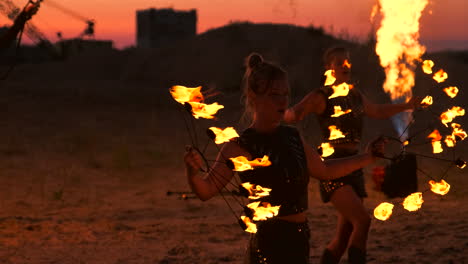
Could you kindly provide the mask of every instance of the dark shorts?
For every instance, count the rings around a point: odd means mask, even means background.
[[[257,233],[252,234],[249,244],[244,264],[267,264],[309,264],[309,248],[310,230],[307,222],[303,223],[293,223],[277,219],[271,219],[269,220],[257,223]]]
[[[320,193],[323,202],[326,203],[330,201],[332,195],[333,195],[334,191],[346,185],[350,185],[359,197],[363,198],[368,196],[365,188],[364,174],[361,168],[343,177],[334,180],[320,181],[319,185]],[[357,154],[357,152],[340,151],[336,151],[333,155],[327,158],[328,159],[340,158],[347,157]]]

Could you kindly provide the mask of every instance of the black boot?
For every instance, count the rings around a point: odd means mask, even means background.
[[[351,246],[348,250],[348,260],[349,264],[365,264],[366,262],[366,253],[364,250]]]
[[[338,264],[339,262],[336,258],[328,248],[325,248],[320,259],[320,264]]]

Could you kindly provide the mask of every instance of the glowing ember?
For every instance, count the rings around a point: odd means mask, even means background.
[[[349,113],[353,110],[349,109],[344,111],[341,109],[341,106],[334,106],[334,114],[330,116],[333,117],[338,117],[345,114]]]
[[[384,202],[380,204],[374,209],[374,217],[378,219],[378,220],[385,221],[390,218],[391,214],[392,216],[392,211],[394,207],[394,205],[390,203]]]
[[[442,179],[440,182],[436,182],[432,180],[428,181],[431,186],[431,191],[437,194],[444,195],[448,193],[450,189],[450,185]]]
[[[439,132],[438,130],[434,130],[431,134],[429,134],[427,138],[432,138],[433,153],[439,153],[443,152],[443,150],[441,142],[442,137]]]
[[[257,158],[251,161],[249,161],[246,157],[242,156],[231,158],[229,159],[232,160],[234,164],[234,171],[240,171],[253,170],[255,166],[256,167],[264,167],[269,166],[272,164],[269,160],[268,156],[265,155],[263,158]]]
[[[455,106],[440,115],[440,118],[443,124],[448,127],[448,123],[452,122],[455,117],[460,116],[464,116],[465,112],[466,111],[462,108],[457,106]]]
[[[409,141],[407,140],[403,142],[404,147],[405,146],[409,145]]]
[[[343,64],[342,66],[346,68],[350,69],[352,65],[353,64],[349,63],[350,62],[346,59]]]
[[[331,96],[328,97],[329,99],[341,96],[347,96],[349,92],[349,90],[353,88],[353,85],[345,83],[341,83],[343,84],[331,86],[334,92]]]
[[[422,194],[421,192],[417,192],[412,194],[411,194],[405,198],[404,202],[403,200],[403,205],[406,210],[411,211],[416,211],[421,208],[422,205],[424,201],[423,202]]]
[[[251,221],[250,218],[249,218],[245,216],[241,216],[242,221],[246,224],[247,228],[245,231],[251,233],[256,233],[257,231],[257,229],[256,224]]]
[[[334,76],[334,70],[327,70],[324,75],[326,76],[326,80],[324,85],[327,86],[332,85],[336,80],[336,78]]]
[[[434,74],[433,79],[437,81],[438,83],[442,83],[443,82],[448,78],[448,74],[441,69],[442,70],[440,70]]]
[[[421,102],[420,104],[423,106],[428,106],[433,104],[433,98],[430,96],[426,96]]]
[[[380,59],[381,66],[385,69],[386,77],[384,85],[384,90],[390,94],[392,100],[411,97],[411,89],[414,85],[414,73],[415,63],[425,51],[424,47],[418,43],[419,33],[419,21],[422,12],[428,3],[428,0],[379,0],[382,17],[381,25],[377,32],[376,52]]]
[[[249,183],[250,182],[245,182],[247,183],[243,183],[242,185],[245,189],[249,191],[250,196],[247,198],[252,199],[258,199],[262,197],[268,196],[271,190],[272,189],[262,187],[262,186]]]
[[[238,133],[237,133],[233,127],[228,127],[224,129],[225,130],[215,127],[208,128],[214,132],[216,136],[215,143],[217,144],[221,144],[229,141],[234,138],[239,137]]]
[[[466,162],[463,160],[459,158],[454,162],[457,167],[461,169],[464,169],[466,166]]]
[[[333,140],[341,138],[343,138],[346,136],[335,126],[329,126],[330,134],[329,140]]]
[[[422,68],[424,73],[428,74],[432,74],[432,67],[434,66],[434,62],[431,60],[427,60],[423,61],[423,63]]]
[[[334,149],[331,145],[330,143],[322,143],[321,146],[322,152],[322,156],[320,157],[327,157],[333,154],[334,153]]]
[[[204,98],[201,92],[201,86],[193,88],[189,88],[184,86],[175,85],[177,86],[173,86],[170,90],[170,92],[173,98],[178,102],[182,104],[186,103],[187,102],[201,102],[205,99]]]
[[[259,202],[254,202],[247,205],[247,207],[253,210],[254,212],[253,220],[255,221],[259,221],[266,220],[277,215],[279,210],[280,206],[270,206],[272,205],[266,202],[261,202],[263,203]],[[260,207],[260,203],[261,203],[261,206]]]
[[[459,90],[457,89],[459,88],[452,86],[454,87],[448,87],[443,89],[443,90],[449,97],[453,98],[457,96]]]

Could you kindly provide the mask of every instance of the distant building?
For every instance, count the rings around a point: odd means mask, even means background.
[[[167,45],[176,41],[182,40],[196,35],[197,19],[197,15],[196,10],[193,9],[189,11],[176,11],[172,9],[158,9],[150,8],[152,9],[140,10],[137,11],[137,47],[142,48],[153,48]]]
[[[87,52],[111,50],[113,49],[113,41],[107,40],[101,40],[87,39],[75,38],[73,39],[67,39],[58,41],[55,45],[59,49],[62,56],[66,58],[86,51]]]

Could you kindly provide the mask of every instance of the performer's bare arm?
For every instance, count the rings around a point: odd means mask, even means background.
[[[386,119],[398,113],[402,112],[406,110],[413,109],[417,108],[421,101],[419,97],[412,97],[409,101],[405,103],[395,104],[376,104],[372,102],[363,95],[361,95],[363,102],[364,110],[365,114],[369,117],[377,119]]]
[[[320,114],[324,112],[326,105],[326,99],[323,93],[317,90],[315,90],[306,95],[299,103],[293,106],[286,110],[284,117],[284,121],[288,123],[295,123],[300,121],[306,117],[310,113]]]

